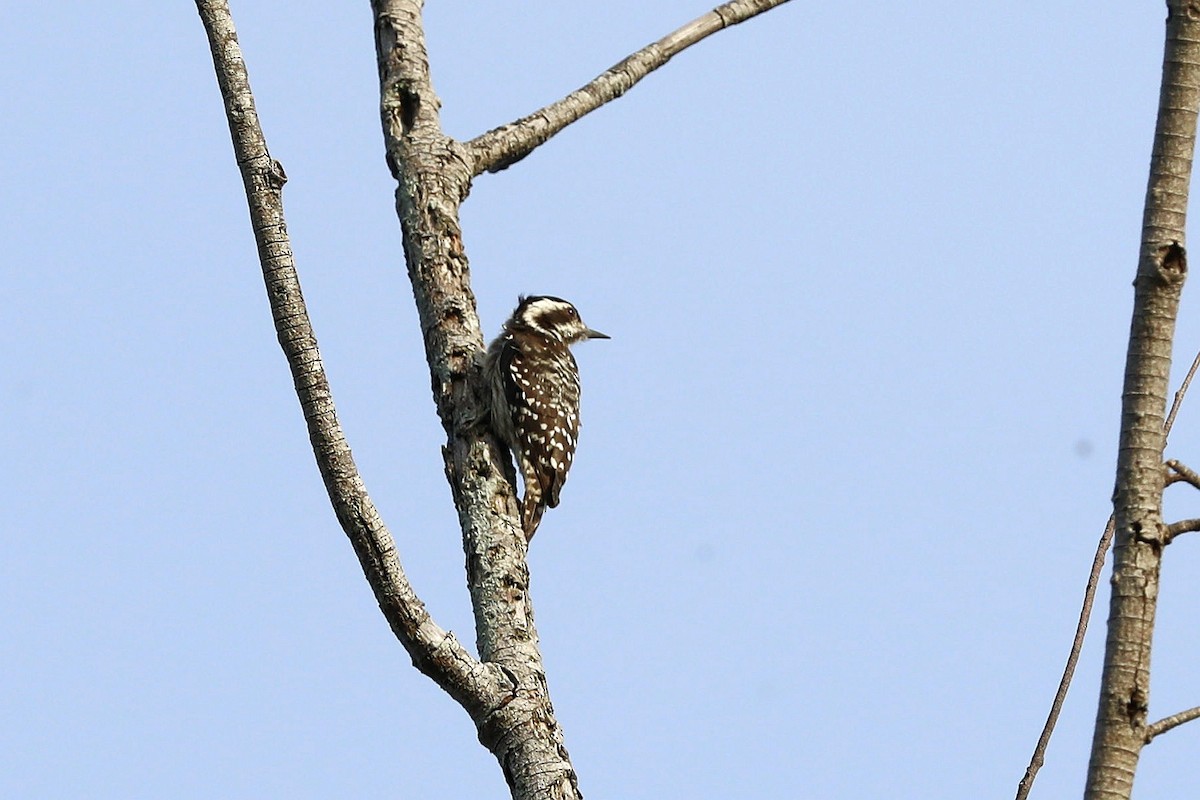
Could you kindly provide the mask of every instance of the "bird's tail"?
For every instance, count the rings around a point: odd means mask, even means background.
[[[527,543],[532,539],[539,525],[546,507],[544,503],[535,500],[534,498],[526,497],[522,510],[522,524],[526,537]]]

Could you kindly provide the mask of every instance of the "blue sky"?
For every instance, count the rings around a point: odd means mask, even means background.
[[[1124,355],[1162,48],[1163,4],[792,4],[704,42],[506,172],[479,178],[461,213],[481,314],[490,337],[523,291],[563,295],[612,340],[577,348],[585,385],[581,447],[560,507],[546,515],[531,553],[532,592],[555,705],[586,796],[859,798],[895,793],[932,798],[1010,797],[1029,757],[1064,660],[1093,548],[1109,511]],[[326,502],[270,320],[211,62],[193,5],[118,3],[13,7],[0,31],[3,258],[0,526],[0,796],[28,798],[499,797],[504,780],[463,712],[413,668],[386,626]],[[382,149],[369,4],[239,2],[233,7],[268,143],[289,174],[285,206],[302,281],[347,436],[417,589],[440,624],[473,639],[461,552]],[[429,3],[429,51],[447,133],[465,139],[555,100],[648,42],[708,9],[703,3]],[[1194,669],[1199,544],[1185,536],[1167,551],[1151,704],[1154,719],[1200,703]],[[1034,797],[1070,796],[1083,786],[1107,609],[1106,593]],[[1181,797],[1198,790],[1196,724],[1155,741],[1143,758],[1138,794]],[[1200,397],[1179,419],[1168,453],[1200,467]],[[1175,383],[1200,345],[1193,290],[1184,290]],[[1172,516],[1197,516],[1197,499],[1178,486],[1168,497]]]

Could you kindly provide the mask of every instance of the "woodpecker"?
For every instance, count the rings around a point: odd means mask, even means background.
[[[523,478],[525,493],[521,506],[521,522],[527,541],[533,537],[546,508],[556,507],[576,450],[579,427],[580,381],[576,362],[568,347],[586,339],[607,339],[611,337],[585,326],[573,304],[553,296],[523,296],[498,337],[490,344],[485,358],[484,373],[488,386],[490,419],[493,430],[514,455]]]

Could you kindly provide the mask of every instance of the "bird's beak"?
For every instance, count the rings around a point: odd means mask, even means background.
[[[586,337],[592,339],[612,339],[608,335],[592,329],[587,329],[585,332]]]

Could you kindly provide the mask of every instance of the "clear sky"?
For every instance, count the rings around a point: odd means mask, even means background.
[[[553,697],[585,795],[592,798],[1011,798],[1046,713],[1068,646],[1090,558],[1110,508],[1121,380],[1166,13],[1163,3],[796,2],[695,47],[504,174],[479,178],[462,214],[486,334],[493,335],[521,292],[561,294],[613,340],[578,347],[585,392],[580,451],[560,507],[548,513],[531,550],[532,591]],[[414,668],[387,628],[324,496],[268,310],[208,49],[192,3],[14,4],[0,29],[0,201],[3,382],[0,386],[0,797],[19,798],[502,797],[504,780],[464,713]],[[440,624],[473,641],[461,551],[383,154],[369,4],[242,2],[233,7],[269,145],[289,174],[285,205],[302,281],[349,442],[415,585]],[[542,106],[712,5],[687,1],[429,3],[429,49],[447,133],[464,139]],[[1200,599],[1200,541],[1188,535],[1167,551],[1151,706],[1154,719],[1200,703],[1195,615]],[[1084,780],[1107,610],[1106,592],[1035,797],[1076,797]],[[1196,796],[1200,723],[1150,745],[1137,782],[1142,797]],[[1182,413],[1168,453],[1200,467],[1200,395]],[[1192,287],[1184,292],[1175,382],[1200,344]],[[1174,516],[1200,516],[1200,497],[1174,487],[1167,506]]]

